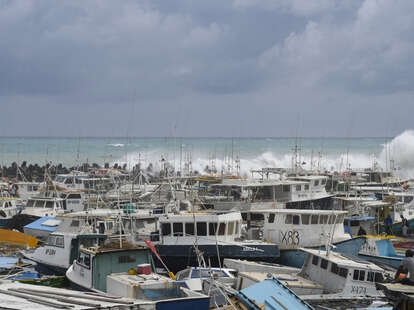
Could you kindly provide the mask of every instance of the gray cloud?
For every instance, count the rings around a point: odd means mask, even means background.
[[[410,57],[414,51],[414,20],[412,16],[414,5],[412,1],[363,0],[357,1],[256,0],[210,1],[138,1],[128,0],[117,2],[107,0],[71,1],[4,1],[0,2],[0,104],[6,112],[0,115],[0,129],[4,135],[79,135],[123,135],[130,129],[129,135],[169,135],[174,124],[181,135],[225,136],[238,135],[252,136],[293,135],[299,114],[306,135],[345,135],[351,119],[355,125],[353,135],[378,135],[395,134],[410,126],[412,121],[405,115],[413,113],[413,65]],[[64,113],[74,121],[59,122],[59,117]],[[396,122],[389,131],[379,124]],[[103,121],[112,121],[119,126],[105,126]],[[199,126],[201,119],[205,125],[212,121],[215,126]]]

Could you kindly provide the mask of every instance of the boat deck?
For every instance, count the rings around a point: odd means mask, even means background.
[[[137,309],[138,302],[127,298],[122,298],[101,294],[79,292],[66,289],[38,286],[9,281],[0,281],[0,299],[3,307],[13,309],[20,309],[24,310],[31,309],[43,310],[62,309],[82,310],[87,309]]]
[[[314,282],[293,274],[280,274],[272,273],[271,275],[275,277],[278,280],[284,285],[292,289],[296,288],[323,289],[324,287]],[[268,273],[260,272],[241,272],[240,275],[247,277],[256,281],[257,282],[261,282],[269,278]]]

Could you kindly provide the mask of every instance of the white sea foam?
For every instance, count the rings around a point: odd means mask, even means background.
[[[108,146],[117,147],[124,147],[124,144],[120,143],[116,143],[114,144],[107,144]]]
[[[382,167],[390,167],[389,161],[392,160],[394,161],[394,166],[397,170],[398,174],[404,177],[410,178],[414,178],[414,130],[406,130],[384,146],[379,156]],[[388,162],[388,165],[385,164]]]
[[[384,144],[382,149],[376,154],[370,154],[367,152],[359,152],[354,150],[350,147],[348,153],[344,149],[343,152],[336,150],[328,150],[319,158],[317,154],[311,155],[311,150],[304,150],[300,157],[300,161],[302,162],[305,169],[317,169],[342,172],[348,167],[352,169],[372,168],[375,162],[381,169],[390,169],[390,160],[394,160],[394,166],[398,175],[409,178],[414,178],[414,130],[407,130],[402,133],[386,144]],[[240,153],[240,173],[245,176],[251,176],[251,170],[260,169],[266,167],[276,167],[287,168],[292,167],[292,152],[278,153],[274,151],[266,151],[256,155],[244,156]],[[151,163],[153,167],[154,171],[159,171],[161,164],[161,157],[166,158],[171,166],[178,170],[180,166],[178,151],[173,162],[174,155],[167,156],[164,152],[153,150],[147,152],[143,161],[142,153],[131,153],[118,159],[115,162],[122,165],[126,163],[129,168],[131,168],[138,163],[138,158],[140,158],[142,165],[146,167]],[[212,161],[207,151],[204,153],[194,150],[191,161],[193,171],[204,173],[207,166],[211,168]],[[213,161],[217,172],[226,171],[231,163],[229,159],[223,160],[224,156],[219,156]],[[184,159],[181,164],[184,168]]]

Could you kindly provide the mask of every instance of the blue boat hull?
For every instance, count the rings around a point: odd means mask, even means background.
[[[387,257],[375,256],[359,254],[358,257],[362,258],[362,259],[370,261],[376,263],[384,264],[389,265],[395,268],[397,268],[401,265],[402,259],[403,258],[393,257]]]
[[[220,258],[220,263],[217,253],[217,245],[199,245],[198,248],[202,252],[207,265],[211,263],[211,267],[218,267],[223,264],[223,259],[226,258],[243,259],[255,261],[276,262],[280,255],[279,249],[277,245],[269,244],[253,245],[246,245],[246,247],[235,245],[218,245],[218,249]],[[172,272],[176,272],[186,268],[188,266],[198,266],[197,258],[193,245],[157,245],[157,250],[164,262]],[[157,266],[162,268],[162,265],[156,257],[153,258]],[[255,248],[259,249],[259,251],[253,249]]]
[[[10,221],[10,219],[0,219],[0,228],[7,228]]]
[[[308,254],[298,249],[293,249],[289,250],[280,250],[280,257],[278,263],[288,266],[292,267],[301,268],[303,265]],[[355,238],[336,243],[334,246],[333,251],[340,253],[357,256],[360,249],[365,240],[362,236]],[[325,250],[325,245],[320,247],[311,247],[314,249]]]

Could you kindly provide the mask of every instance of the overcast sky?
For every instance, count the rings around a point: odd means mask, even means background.
[[[0,135],[7,136],[213,136],[391,136],[413,127],[414,100],[414,0],[207,0],[191,1],[181,0],[118,1],[106,0],[58,1],[0,0]]]

